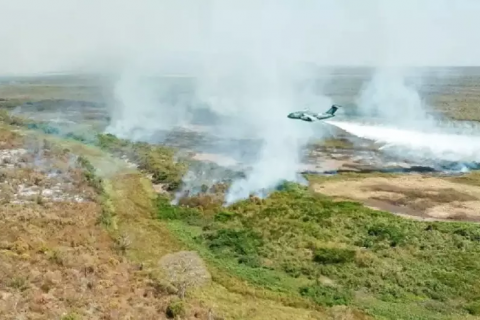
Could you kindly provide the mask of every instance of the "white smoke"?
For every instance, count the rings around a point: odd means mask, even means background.
[[[385,119],[404,119],[405,126],[412,119],[425,119],[422,99],[415,93],[416,87],[404,82],[405,68],[396,74],[385,70],[389,67],[440,65],[479,65],[480,57],[477,30],[480,5],[478,1],[423,0],[385,1],[325,0],[285,1],[223,0],[143,0],[139,1],[127,0],[47,0],[40,2],[32,0],[0,0],[2,11],[0,34],[4,47],[0,54],[0,74],[28,74],[53,71],[92,72],[111,72],[120,74],[115,90],[116,103],[112,107],[112,122],[107,130],[122,137],[140,140],[155,139],[156,132],[190,123],[193,111],[206,108],[226,117],[210,131],[223,137],[260,139],[263,147],[249,164],[252,168],[250,175],[232,186],[229,202],[244,197],[249,193],[271,188],[282,179],[295,179],[300,149],[315,132],[310,124],[285,119],[288,112],[308,107],[320,112],[329,107],[330,99],[322,94],[322,86],[316,83],[318,75],[313,66],[366,65],[381,67],[379,72],[359,100],[361,109],[368,115],[378,110]],[[158,75],[171,75],[168,79],[158,80]],[[311,64],[307,73],[302,66]],[[229,152],[242,154],[232,147]],[[317,138],[323,134],[318,128]]]
[[[388,68],[384,67],[377,70],[372,79],[361,92],[357,102],[358,104],[359,113],[364,116],[380,118],[384,122],[388,122],[407,127],[424,127],[427,123],[430,127],[433,123],[433,119],[428,115],[429,107],[421,96],[418,90],[419,83],[417,78],[408,83],[406,70],[402,68]]]
[[[261,146],[257,153],[244,164],[251,168],[246,178],[234,182],[225,201],[230,203],[247,197],[251,194],[263,195],[274,188],[283,180],[303,182],[297,174],[300,161],[300,152],[312,136],[313,129],[304,123],[294,122],[286,117],[288,113],[309,106],[320,112],[328,109],[331,102],[313,83],[318,75],[312,70],[304,70],[299,52],[305,44],[297,43],[297,47],[285,46],[285,38],[294,39],[293,33],[300,31],[306,25],[292,26],[288,12],[290,6],[267,2],[262,4],[238,3],[226,5],[220,2],[211,8],[205,40],[210,48],[196,57],[199,62],[193,76],[193,101],[171,102],[177,98],[173,92],[166,103],[159,102],[159,93],[155,92],[156,82],[144,76],[152,70],[145,70],[139,74],[137,65],[133,73],[124,73],[116,88],[118,103],[115,116],[107,131],[120,136],[144,140],[152,139],[156,130],[166,130],[188,123],[189,112],[204,106],[223,118],[221,123],[210,128],[210,133],[221,137],[235,139],[252,139],[258,141]],[[247,31],[241,19],[250,19],[252,25]],[[237,150],[227,148],[224,152],[232,153]],[[227,26],[227,16],[231,24]]]
[[[406,160],[421,162],[430,162],[449,161],[462,163],[471,162],[480,162],[480,152],[479,128],[469,127],[463,124],[441,121],[433,113],[434,109],[420,92],[424,77],[428,75],[431,81],[447,75],[439,71],[412,67],[422,65],[409,59],[416,53],[420,56],[428,52],[433,62],[439,56],[446,57],[452,64],[465,56],[456,50],[464,45],[464,35],[457,33],[458,29],[448,24],[456,20],[457,28],[465,24],[461,17],[468,17],[471,13],[461,13],[460,6],[445,2],[420,1],[418,8],[413,9],[399,2],[380,2],[377,8],[378,25],[385,43],[371,80],[364,84],[356,101],[358,114],[363,118],[360,122],[326,121],[356,136],[376,141],[385,145],[382,151]],[[476,11],[480,10],[478,4],[470,8]],[[439,26],[448,26],[439,33]],[[472,1],[467,5],[473,5]],[[428,6],[430,10],[424,10]]]
[[[462,164],[475,163],[480,163],[480,127],[439,118],[429,113],[434,110],[423,98],[419,89],[421,77],[417,70],[413,75],[407,68],[382,67],[377,69],[372,79],[364,87],[358,99],[358,112],[363,116],[363,120],[355,122],[343,121],[326,121],[338,127],[355,136],[377,142],[384,145],[381,149],[383,152],[403,160],[432,165],[446,161]]]

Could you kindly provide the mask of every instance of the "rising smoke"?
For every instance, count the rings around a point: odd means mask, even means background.
[[[317,83],[319,75],[313,67],[305,70],[306,63],[323,66],[368,65],[376,67],[376,73],[359,96],[358,104],[363,116],[379,116],[404,128],[433,127],[426,105],[417,91],[418,83],[407,83],[406,76],[411,66],[444,65],[478,65],[480,54],[477,31],[480,3],[476,1],[423,0],[399,1],[311,0],[301,1],[208,0],[202,1],[186,0],[168,1],[149,0],[137,1],[107,0],[101,1],[47,0],[39,4],[34,0],[1,1],[3,14],[0,31],[5,47],[0,53],[0,74],[27,74],[54,71],[112,72],[119,75],[115,88],[116,103],[112,107],[112,122],[107,130],[127,139],[158,141],[158,132],[190,124],[196,111],[207,109],[222,119],[211,130],[217,136],[260,141],[260,150],[246,160],[251,168],[248,176],[235,182],[227,198],[229,202],[272,188],[282,179],[297,180],[296,171],[300,159],[299,152],[312,136],[321,137],[323,129],[287,120],[285,116],[290,111],[309,107],[316,111],[324,111],[332,101]],[[235,150],[231,147],[223,152],[241,155],[250,150]],[[168,80],[158,80],[159,75],[176,75]],[[400,133],[391,133],[396,140]]]
[[[279,6],[273,3],[266,2],[260,5],[249,3],[226,4],[219,2],[211,6],[205,40],[209,50],[198,56],[198,69],[194,72],[190,98],[179,101],[175,98],[160,102],[152,80],[140,82],[139,78],[145,78],[145,73],[126,76],[118,83],[117,94],[119,109],[112,124],[107,130],[115,135],[150,141],[156,131],[172,129],[177,126],[188,124],[190,112],[198,107],[207,108],[215,114],[223,117],[223,121],[210,127],[210,133],[233,139],[251,139],[259,142],[260,147],[248,160],[241,157],[240,161],[251,167],[246,177],[233,182],[226,199],[226,204],[247,197],[252,193],[262,196],[275,187],[283,180],[302,181],[297,173],[301,150],[312,136],[313,131],[307,126],[289,120],[285,116],[290,112],[313,104],[318,111],[326,110],[331,102],[313,83],[316,75],[303,68],[298,53],[301,47],[285,47],[285,37],[293,39],[293,34],[306,26],[302,23],[299,28],[291,25],[288,5]],[[243,19],[249,19],[255,32],[244,30]],[[228,147],[220,151],[231,154],[239,151]],[[253,146],[243,145],[243,152],[250,153]],[[191,188],[188,182],[195,179],[186,179],[186,189]],[[226,17],[233,25],[226,25]]]
[[[441,119],[433,113],[434,109],[420,92],[423,80],[426,76],[438,79],[449,72],[439,69],[412,68],[423,66],[416,63],[405,63],[410,55],[416,52],[420,55],[429,53],[433,61],[440,55],[453,64],[466,56],[455,50],[465,45],[466,34],[458,32],[465,22],[464,18],[471,15],[461,10],[466,8],[457,4],[441,2],[434,4],[427,1],[419,1],[416,10],[408,12],[411,8],[399,3],[382,2],[377,8],[379,23],[386,44],[381,58],[377,62],[375,71],[371,80],[364,85],[357,99],[358,112],[363,118],[362,122],[328,121],[332,124],[356,136],[375,141],[384,144],[383,151],[398,158],[423,164],[435,166],[439,163],[450,162],[458,163],[460,168],[467,169],[474,163],[480,162],[479,141],[480,128],[476,125],[460,123]],[[471,9],[478,13],[480,7],[472,2],[463,2],[465,6],[472,5]],[[438,27],[449,25],[443,32],[439,32]],[[455,20],[457,27],[450,25]],[[380,19],[386,16],[390,19]],[[430,10],[423,10],[428,6]],[[400,20],[406,22],[401,25]]]

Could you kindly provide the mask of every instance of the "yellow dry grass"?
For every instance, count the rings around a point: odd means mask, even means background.
[[[147,274],[142,273],[138,265],[125,258],[118,250],[110,234],[97,223],[102,208],[99,203],[89,200],[83,202],[63,201],[52,201],[45,199],[41,201],[27,201],[17,204],[5,202],[1,204],[0,219],[0,307],[0,319],[18,319],[22,317],[30,319],[159,319],[165,318],[165,309],[170,295],[158,291]],[[3,177],[2,183],[13,185],[19,179],[25,183],[29,181],[37,181],[39,177],[48,181],[45,175],[35,171],[35,165],[25,169],[11,168]],[[89,188],[77,168],[68,177],[79,192]],[[2,146],[17,147],[21,145],[21,136],[2,134]],[[61,164],[62,156],[57,154],[50,154],[47,158],[58,160]],[[28,162],[33,159],[27,157],[24,161]],[[7,137],[14,137],[15,143]],[[85,190],[92,194],[94,190]]]
[[[480,205],[480,187],[453,182],[445,179],[415,175],[404,175],[393,177],[370,177],[345,181],[340,179],[326,180],[320,183],[314,183],[312,187],[317,192],[332,196],[360,201],[372,207],[401,214],[424,218],[444,220],[469,220],[476,221],[480,219],[479,209]]]

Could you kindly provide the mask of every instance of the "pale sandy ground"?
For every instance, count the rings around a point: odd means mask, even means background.
[[[392,178],[374,177],[351,181],[327,181],[313,185],[314,190],[320,193],[341,198],[360,201],[371,207],[395,213],[404,216],[410,216],[417,219],[434,220],[459,220],[480,221],[480,187],[460,184],[433,177],[424,177],[420,175],[407,175]],[[416,205],[422,199],[430,200],[428,208],[419,209]]]

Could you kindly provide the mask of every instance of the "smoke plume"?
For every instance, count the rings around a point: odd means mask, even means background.
[[[425,104],[417,91],[418,83],[407,83],[405,74],[414,66],[479,65],[480,53],[477,31],[480,3],[476,1],[424,0],[385,1],[373,0],[360,1],[350,0],[299,1],[207,0],[202,1],[130,0],[79,1],[75,0],[46,0],[41,3],[31,0],[0,0],[2,9],[0,34],[4,47],[0,54],[0,73],[5,75],[30,74],[50,72],[91,72],[118,75],[114,93],[116,101],[111,107],[112,119],[108,131],[122,137],[136,140],[161,141],[161,132],[180,126],[191,125],[200,112],[208,111],[211,116],[202,116],[203,120],[220,119],[213,124],[209,132],[221,138],[251,140],[252,147],[246,142],[242,148],[222,146],[222,152],[236,155],[251,167],[247,177],[234,183],[227,198],[227,203],[273,188],[282,179],[297,180],[296,171],[300,159],[299,152],[311,137],[321,138],[322,128],[286,119],[286,113],[308,107],[315,111],[325,111],[334,100],[324,94],[318,78],[328,79],[328,74],[321,75],[317,67],[355,66],[364,65],[376,67],[377,71],[359,96],[359,108],[365,116],[376,115],[391,122],[396,119],[402,127],[417,128],[428,119]],[[252,153],[253,144],[261,146]]]

